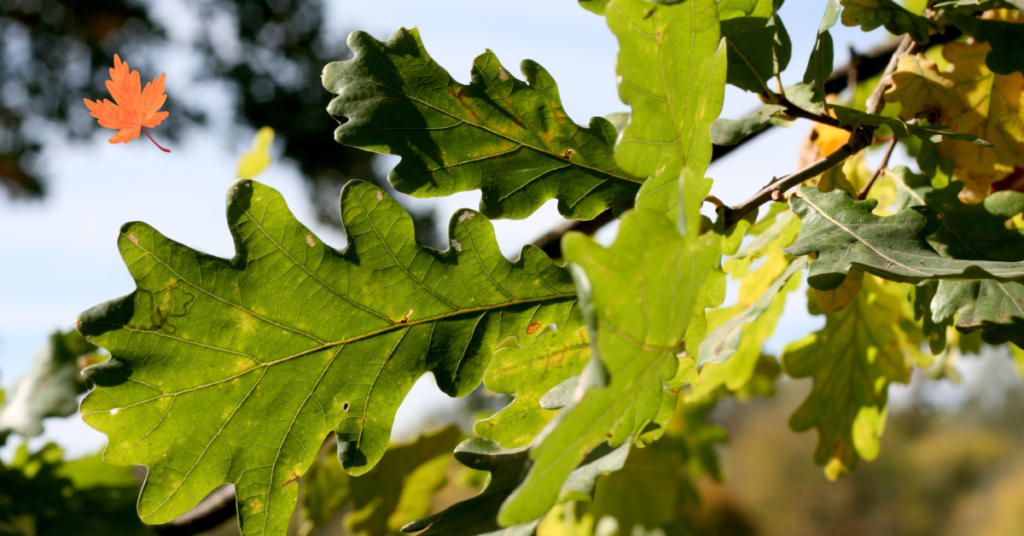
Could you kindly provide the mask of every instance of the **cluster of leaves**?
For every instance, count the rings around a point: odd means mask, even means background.
[[[68,462],[63,461],[63,451],[51,442],[31,453],[26,445],[19,446],[12,461],[0,467],[0,533],[21,536],[53,534],[80,534],[84,536],[97,536],[113,534],[132,536],[151,535],[155,533],[140,522],[134,509],[139,485],[133,474],[134,468],[113,468],[103,462],[98,454]]]
[[[355,57],[324,67],[323,86],[336,95],[327,110],[341,122],[334,135],[343,144],[403,157],[389,178],[397,190],[423,198],[481,189],[481,210],[459,210],[452,218],[444,252],[417,244],[412,217],[377,185],[354,180],[340,195],[347,248],[333,250],[293,217],[279,193],[246,177],[230,186],[227,212],[237,254],[231,260],[212,257],[170,240],[142,222],[125,224],[117,241],[137,290],[81,313],[77,329],[112,357],[85,372],[97,386],[80,404],[84,419],[111,439],[103,459],[114,464],[149,467],[137,508],[146,523],[170,522],[221,484],[235,484],[242,534],[284,535],[300,493],[309,531],[352,504],[343,521],[355,533],[384,534],[400,530],[451,535],[528,534],[558,526],[572,534],[589,533],[609,517],[624,531],[680,529],[678,510],[693,497],[689,476],[718,473],[712,447],[725,438],[706,416],[720,398],[768,395],[779,372],[813,381],[812,391],[790,420],[793,430],[819,430],[815,459],[832,479],[877,456],[886,418],[888,386],[934,360],[921,346],[941,354],[951,328],[980,333],[988,343],[1022,342],[1024,253],[1013,218],[1024,212],[1024,195],[1009,187],[966,205],[960,190],[987,167],[1014,163],[993,154],[1020,152],[1021,89],[1000,59],[1006,25],[988,26],[993,17],[1016,20],[1018,12],[986,10],[976,2],[946,2],[916,16],[888,0],[829,0],[802,83],[770,88],[789,61],[792,49],[775,2],[768,0],[691,0],[657,3],[640,0],[586,0],[583,7],[604,17],[620,45],[617,63],[620,97],[632,110],[625,122],[595,118],[584,128],[566,116],[552,75],[531,60],[522,63],[520,81],[489,51],[475,59],[469,84],[458,82],[428,55],[416,30],[399,29],[385,43],[357,31],[348,40]],[[816,121],[811,143],[832,167],[794,176],[813,180],[758,220],[752,210],[732,224],[725,206],[714,223],[699,212],[713,182],[704,177],[714,141],[735,142],[770,124],[789,125],[798,117]],[[957,59],[964,48],[978,52],[947,76],[908,45],[880,83],[899,110],[882,110],[881,103],[840,106],[823,94],[833,59],[829,28],[839,21],[906,34],[922,45],[948,21],[992,45],[949,44],[941,54]],[[450,396],[464,396],[480,386],[516,397],[508,406],[476,424],[468,440],[452,427],[407,445],[388,446],[395,412],[416,381],[428,372]],[[608,248],[579,233],[563,238],[564,264],[527,245],[515,262],[501,256],[489,218],[524,218],[552,198],[569,218],[590,219],[611,208],[620,218],[617,237]],[[761,352],[806,268],[811,312],[826,316],[825,328],[788,346],[778,360]],[[923,176],[901,168],[870,173],[859,150],[886,131],[917,152]],[[444,486],[452,460],[490,475],[481,494],[434,512],[426,498]],[[768,105],[746,119],[716,123],[728,84],[759,93]],[[723,308],[729,278],[739,282],[739,303]],[[320,448],[333,436],[337,458]]]

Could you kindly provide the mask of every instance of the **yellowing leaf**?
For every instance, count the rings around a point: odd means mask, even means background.
[[[815,381],[810,395],[790,419],[790,427],[797,432],[818,428],[819,442],[815,454],[815,462],[826,466],[826,476],[835,479],[854,468],[859,458],[869,459],[877,455],[877,436],[881,433],[879,420],[886,410],[888,385],[893,382],[906,383],[909,379],[909,366],[904,353],[906,334],[898,328],[900,320],[905,317],[905,287],[866,276],[861,291],[852,305],[841,312],[828,315],[826,325],[823,329],[787,346],[783,355],[784,369],[793,378],[812,377]]]
[[[814,289],[816,300],[819,307],[822,311],[827,313],[838,312],[844,309],[853,302],[862,286],[864,274],[862,270],[856,268],[852,268],[841,285],[835,289],[825,291]]]
[[[930,123],[947,125],[955,133],[976,135],[992,144],[991,148],[956,140],[944,139],[939,144],[938,155],[943,158],[953,158],[956,162],[955,178],[965,182],[966,186],[960,197],[966,202],[979,202],[989,194],[992,183],[1006,177],[1017,167],[1024,167],[1024,77],[1019,72],[1008,75],[993,74],[985,65],[985,59],[991,48],[988,44],[951,43],[944,47],[943,56],[951,64],[949,72],[940,73],[935,63],[920,55],[902,58],[893,77],[893,87],[885,94],[888,101],[901,103],[900,119],[926,118]]]
[[[850,136],[850,132],[846,130],[819,123],[814,123],[809,133],[802,143],[798,167],[803,168],[822,158],[826,157],[848,143]],[[826,101],[831,102],[833,95]],[[830,109],[829,114],[834,116]]]
[[[243,154],[239,161],[238,165],[237,178],[246,179],[251,179],[264,170],[273,160],[269,153],[269,149],[273,142],[274,134],[274,130],[270,127],[265,126],[260,129],[255,136],[253,142],[250,152]]]
[[[937,28],[934,22],[906,10],[893,0],[840,0],[844,8],[842,15],[842,23],[846,26],[860,26],[865,31],[870,31],[884,25],[887,30],[896,35],[910,33],[914,40],[920,43],[927,43],[929,32]]]

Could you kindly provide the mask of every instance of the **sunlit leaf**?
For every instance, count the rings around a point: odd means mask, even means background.
[[[832,480],[854,469],[859,458],[872,459],[877,455],[877,441],[887,408],[887,395],[890,382],[909,382],[909,365],[901,346],[901,332],[896,328],[904,313],[901,291],[895,283],[880,284],[868,275],[854,303],[841,312],[828,314],[823,329],[787,346],[782,357],[785,372],[793,378],[811,377],[814,381],[812,391],[789,421],[794,431],[804,431],[817,427],[819,439],[814,457],[816,464],[825,465],[826,475]]]
[[[973,260],[1024,261],[1024,230],[1007,228],[1006,221],[1024,211],[1024,194],[1010,191],[999,192],[988,196],[982,204],[966,205],[957,197],[962,185],[954,183],[942,189],[935,189],[927,177],[910,173],[906,168],[898,168],[901,199],[899,205],[906,207],[926,205],[942,213],[942,226],[927,240],[943,257]],[[980,329],[984,341],[995,344],[1011,340],[1020,345],[1024,345],[1024,284],[1020,281],[940,281],[931,299],[930,321],[943,326],[956,315],[955,325],[959,330],[968,332]]]
[[[860,26],[863,31],[867,32],[883,26],[892,34],[901,35],[908,33],[919,43],[928,43],[930,31],[937,31],[941,29],[935,22],[909,12],[893,0],[840,0],[844,9],[842,13],[842,21],[845,26]]]
[[[150,524],[168,521],[188,510],[220,483],[235,483],[243,534],[283,534],[297,498],[296,479],[306,471],[327,434],[336,431],[343,465],[352,474],[366,473],[384,455],[396,409],[417,379],[430,370],[445,393],[462,397],[478,386],[497,344],[513,336],[524,345],[536,337],[527,333],[532,322],[551,323],[564,319],[576,301],[570,276],[535,248],[526,247],[517,263],[508,262],[498,249],[490,223],[475,211],[463,210],[452,216],[449,249],[443,253],[416,245],[411,217],[393,200],[372,184],[351,181],[342,193],[342,216],[350,241],[342,252],[330,248],[292,216],[279,193],[256,182],[239,180],[230,188],[228,218],[238,254],[230,260],[208,256],[169,240],[141,222],[123,226],[118,245],[139,288],[131,294],[82,313],[79,330],[112,353],[112,360],[88,370],[98,386],[81,404],[85,421],[111,438],[104,458],[113,464],[146,464],[149,474],[139,502],[140,516]]]
[[[419,197],[437,197],[474,189],[482,190],[481,211],[490,217],[521,219],[527,217],[549,199],[558,198],[560,214],[573,219],[590,219],[611,206],[619,210],[630,205],[644,175],[624,172],[615,162],[611,150],[617,134],[613,126],[604,118],[593,118],[589,127],[580,127],[570,119],[562,107],[555,80],[539,65],[526,59],[520,66],[527,82],[516,79],[489,50],[474,60],[470,85],[459,83],[429,57],[416,30],[399,29],[384,43],[363,32],[353,32],[347,42],[356,57],[324,67],[323,86],[336,95],[327,110],[342,122],[334,134],[340,143],[382,153],[396,154],[403,158],[388,176],[398,191]]]
[[[853,266],[887,279],[914,283],[936,279],[1012,280],[1024,278],[1024,262],[1006,262],[943,258],[931,248],[925,239],[942,225],[938,213],[929,207],[918,207],[905,209],[892,216],[877,216],[871,213],[878,201],[871,199],[856,202],[845,189],[824,193],[813,187],[802,187],[798,196],[792,196],[790,204],[803,223],[798,239],[784,252],[794,256],[816,253],[818,258],[811,262],[808,278],[809,286],[821,290],[832,290],[845,280],[847,271]]]
[[[577,404],[566,407],[542,437],[541,443],[530,451],[532,464],[525,481],[506,502],[498,519],[504,525],[516,525],[539,518],[556,502],[559,488],[581,459],[607,441],[614,448],[634,438],[642,443],[653,440],[672,414],[677,395],[665,385],[675,377],[680,367],[676,355],[681,349],[687,325],[692,317],[702,281],[719,264],[718,238],[712,235],[684,239],[671,220],[656,212],[639,209],[624,216],[616,239],[610,248],[605,249],[589,238],[575,233],[566,237],[564,245],[566,259],[578,266],[586,278],[579,278],[587,300],[584,312],[594,333],[595,354],[577,389],[585,394]]]
[[[991,49],[988,44],[949,43],[943,49],[943,56],[952,66],[948,72],[940,72],[935,63],[919,55],[901,58],[897,71],[892,75],[893,87],[886,92],[886,100],[901,103],[900,119],[907,121],[920,118],[932,124],[948,125],[951,131],[961,134],[973,134],[991,143],[992,148],[951,140],[942,140],[938,147],[938,157],[955,159],[954,177],[967,185],[960,195],[966,202],[978,202],[989,194],[992,183],[1005,177],[1019,167],[1024,167],[1024,107],[1022,103],[1024,75],[1017,73],[1007,76],[991,73],[983,62]]]

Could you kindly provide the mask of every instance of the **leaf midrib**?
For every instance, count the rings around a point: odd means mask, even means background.
[[[345,74],[340,74],[338,78],[347,78],[372,84],[404,96],[427,107],[461,122],[472,126],[505,140],[560,160],[565,160],[562,155],[554,153],[548,150],[505,135],[486,126],[457,116],[449,111],[440,108],[416,96],[395,89],[376,81]],[[585,164],[568,160],[570,164],[616,179],[637,184],[643,184],[643,180],[617,174]]]
[[[975,256],[976,260],[983,260],[978,252],[958,233],[943,220],[943,229],[947,230],[969,251]],[[993,280],[1005,296],[1007,300],[1011,302],[1017,310],[1019,315],[1024,316],[1024,310],[1021,303],[1014,299],[1010,292],[1005,286],[1003,281]],[[926,205],[924,199],[916,191],[909,187],[901,181],[896,181],[897,187],[905,190],[922,205]]]

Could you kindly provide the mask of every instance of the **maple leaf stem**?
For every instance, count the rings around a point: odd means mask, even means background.
[[[142,127],[142,130],[157,147],[161,150],[166,153],[170,153],[171,151],[161,146],[154,140],[145,127]]]

